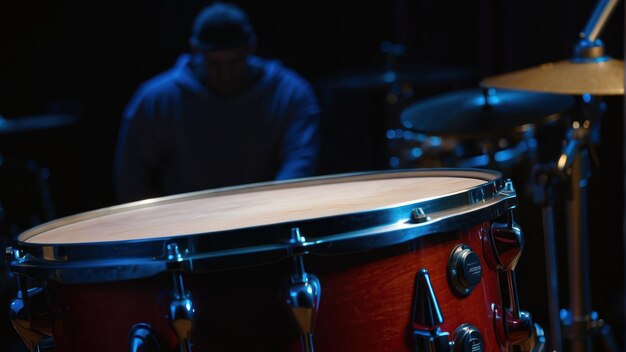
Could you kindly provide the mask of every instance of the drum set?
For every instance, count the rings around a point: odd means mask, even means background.
[[[608,350],[617,351],[607,323],[590,309],[589,283],[587,186],[590,175],[590,148],[601,113],[599,96],[624,94],[624,62],[605,56],[598,36],[616,2],[600,2],[583,33],[572,59],[487,78],[481,82],[481,89],[461,91],[416,102],[401,113],[402,126],[386,131],[401,170],[344,174],[224,188],[134,202],[58,219],[23,232],[5,252],[18,291],[10,306],[11,322],[30,351],[315,351],[564,351],[591,351],[591,337],[600,336]],[[515,270],[525,248],[525,237],[513,213],[519,202],[513,181],[492,168],[511,173],[521,159],[532,161],[520,177],[530,181],[534,201],[542,210],[550,327],[546,332],[521,305]],[[559,311],[554,212],[557,185],[566,190],[569,308]],[[542,155],[542,128],[564,128],[554,161]],[[572,107],[582,103],[589,114],[570,114]]]

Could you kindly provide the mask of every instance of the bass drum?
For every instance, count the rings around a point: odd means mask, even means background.
[[[513,273],[523,245],[521,234],[511,215],[517,199],[512,184],[493,171],[465,170],[417,170],[341,175],[227,188],[136,202],[59,219],[21,234],[16,245],[8,249],[11,269],[22,287],[11,307],[14,326],[30,347],[52,340],[56,351],[304,351],[431,351],[500,351],[516,345],[533,348],[540,330],[518,306]]]

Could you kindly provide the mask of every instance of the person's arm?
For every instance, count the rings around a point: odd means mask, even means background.
[[[155,176],[158,166],[158,158],[159,149],[155,133],[154,116],[150,116],[151,110],[146,105],[146,101],[136,96],[129,104],[124,113],[119,134],[115,158],[114,175],[115,188],[118,201],[127,202],[158,196],[158,191],[155,186]]]
[[[301,91],[295,94],[290,103],[290,117],[286,126],[281,148],[281,166],[275,180],[282,180],[294,178],[313,176],[317,168],[319,149],[319,131],[320,109],[314,92],[310,86],[306,85]]]

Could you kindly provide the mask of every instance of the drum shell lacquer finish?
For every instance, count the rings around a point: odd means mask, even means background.
[[[338,256],[304,256],[306,268],[320,279],[322,291],[319,313],[314,332],[316,351],[413,351],[411,318],[416,274],[422,268],[427,269],[444,318],[441,329],[450,333],[452,340],[454,328],[466,322],[477,327],[483,336],[486,351],[500,351],[495,338],[491,304],[501,305],[496,274],[485,265],[481,238],[491,226],[487,222],[454,232],[437,234],[388,248]],[[213,273],[186,274],[185,279],[196,307],[197,319],[193,328],[194,351],[300,351],[298,331],[280,297],[280,288],[292,265],[288,259],[273,264]],[[89,351],[125,351],[128,332],[136,322],[149,322],[159,334],[163,344],[174,350],[176,339],[167,322],[170,279],[166,274],[151,278],[99,284],[61,284],[50,282],[49,288],[55,308],[62,311],[62,319],[57,322],[57,347],[59,351],[82,351],[87,346]],[[456,296],[447,282],[446,267],[450,253],[460,243],[468,245],[479,255],[484,269],[482,280],[472,294],[463,298]]]

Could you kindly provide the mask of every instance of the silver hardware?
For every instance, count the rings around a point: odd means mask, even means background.
[[[18,289],[17,296],[10,304],[10,318],[13,326],[30,352],[39,351],[39,344],[45,342],[51,338],[53,327],[52,318],[49,305],[42,287],[35,287],[28,289],[24,277],[16,275]]]
[[[447,276],[448,282],[454,293],[460,297],[466,297],[473,291],[480,281],[482,277],[482,267],[479,256],[466,244],[459,244],[454,248],[449,257],[447,268]]]
[[[411,325],[415,346],[415,350],[421,352],[449,352],[451,349],[451,343],[449,340],[449,333],[441,331],[439,325],[443,323],[444,319],[442,314],[430,280],[429,272],[425,269],[421,269],[416,275],[414,299]]]
[[[579,35],[581,39],[585,39],[592,42],[596,41],[598,38],[619,0],[599,0],[594,8],[593,12],[583,30]]]
[[[506,275],[509,304],[508,308],[502,308],[496,305],[492,306],[495,319],[496,336],[500,345],[506,348],[510,346],[520,346],[535,345],[535,340],[533,336],[534,327],[530,313],[520,310],[518,294],[516,283],[515,269],[524,247],[524,239],[520,226],[514,221],[512,209],[508,214],[506,223],[493,222],[490,234],[483,239],[491,244],[484,247],[492,250],[485,250],[485,258],[488,266],[497,271],[498,278],[502,273]]]
[[[485,350],[482,336],[480,332],[477,328],[470,324],[463,324],[455,329],[454,348],[454,352],[462,352],[467,351],[478,352],[482,352]]]
[[[144,323],[138,323],[133,326],[129,332],[129,352],[162,352],[162,346],[152,328],[150,324]]]
[[[431,218],[425,214],[424,210],[421,208],[414,208],[411,212],[411,218],[412,222],[417,223],[422,223],[431,220]]]
[[[191,333],[193,326],[193,321],[195,310],[193,303],[190,297],[189,292],[185,290],[183,278],[181,272],[173,272],[173,296],[170,305],[170,310],[169,321],[171,326],[179,340],[179,347],[181,352],[192,352]]]
[[[294,272],[289,278],[289,284],[286,293],[285,303],[288,305],[301,333],[301,337],[303,348],[305,352],[314,352],[313,335],[313,331],[318,310],[321,293],[321,286],[319,280],[315,275],[307,273],[304,266],[303,257],[302,252],[294,255],[293,259],[294,267]],[[292,228],[290,242],[294,247],[301,245],[305,242],[305,238],[300,234],[299,228]]]
[[[507,179],[505,182],[503,190],[503,192],[515,193],[515,190],[514,185],[511,179]]]
[[[173,261],[180,262],[184,259],[183,258],[176,243],[168,243],[167,246],[167,252],[168,258],[167,256],[168,261]]]

